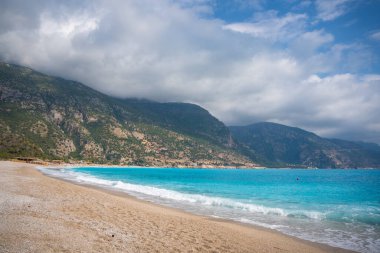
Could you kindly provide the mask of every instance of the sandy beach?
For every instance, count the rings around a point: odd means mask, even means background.
[[[190,214],[177,210],[159,206],[130,197],[124,194],[113,193],[100,189],[78,185],[45,176],[35,169],[35,165],[21,163],[0,161],[0,252],[304,252],[350,252],[345,250],[305,241],[287,236],[273,231],[221,220],[216,220]]]

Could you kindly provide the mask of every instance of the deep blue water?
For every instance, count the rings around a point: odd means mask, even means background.
[[[229,219],[241,222],[263,226],[278,230],[284,233],[305,239],[363,252],[380,252],[380,170],[325,170],[283,169],[243,170],[209,169],[144,168],[109,168],[81,167],[83,168],[63,169],[56,171],[50,170],[45,172],[83,183],[93,184],[126,192],[140,198],[157,203],[182,209],[199,214]]]

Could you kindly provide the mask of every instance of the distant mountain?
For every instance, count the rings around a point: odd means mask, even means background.
[[[0,62],[0,158],[9,158],[21,156],[28,156],[46,159],[79,160],[101,163],[108,163],[132,165],[175,166],[255,166],[250,160],[237,152],[228,128],[204,109],[196,105],[181,103],[159,103],[145,100],[131,99],[119,99],[108,96],[94,90],[80,83],[46,75],[25,67]]]
[[[272,123],[263,122],[245,126],[231,126],[230,129],[233,137],[239,146],[238,147],[241,153],[260,163],[268,166],[301,167],[341,168],[380,167],[380,146],[376,144],[353,142],[335,139],[328,139],[320,137],[315,134],[298,128]]]

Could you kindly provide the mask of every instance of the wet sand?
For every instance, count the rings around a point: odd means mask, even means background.
[[[12,162],[0,161],[0,252],[290,252],[294,253],[299,252],[351,252],[345,250],[298,239],[273,231],[222,220],[217,220],[191,214],[141,201],[123,194],[74,184],[46,176],[36,170],[34,165]]]

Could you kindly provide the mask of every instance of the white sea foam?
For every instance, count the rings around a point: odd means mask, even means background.
[[[127,183],[125,182],[102,179],[86,174],[75,172],[69,169],[53,169],[55,170],[41,168],[40,170],[53,176],[56,176],[82,183],[97,185],[103,187],[115,189],[139,196],[143,195],[179,202],[184,202],[189,204],[193,204],[214,207],[220,207],[243,211],[246,212],[288,217],[316,219],[322,219],[325,215],[321,213],[303,210],[291,211],[280,208],[269,207],[250,203],[246,203],[226,198],[196,194],[191,194],[150,186]]]
[[[200,214],[221,218],[225,218],[241,222],[265,227],[308,240],[363,252],[377,252],[380,246],[380,242],[375,235],[377,232],[367,228],[368,235],[362,237],[357,236],[360,234],[363,236],[365,231],[355,232],[358,229],[353,222],[345,228],[336,230],[329,228],[323,220],[329,219],[330,211],[324,213],[315,211],[303,210],[293,210],[282,208],[270,207],[252,203],[243,202],[239,200],[213,196],[208,196],[197,194],[184,193],[172,190],[151,186],[134,184],[115,180],[107,180],[83,173],[74,171],[69,168],[48,169],[40,167],[40,170],[44,173],[55,177],[59,177],[79,183],[95,185],[106,188],[125,192],[137,197],[152,201],[158,203],[180,208]]]

